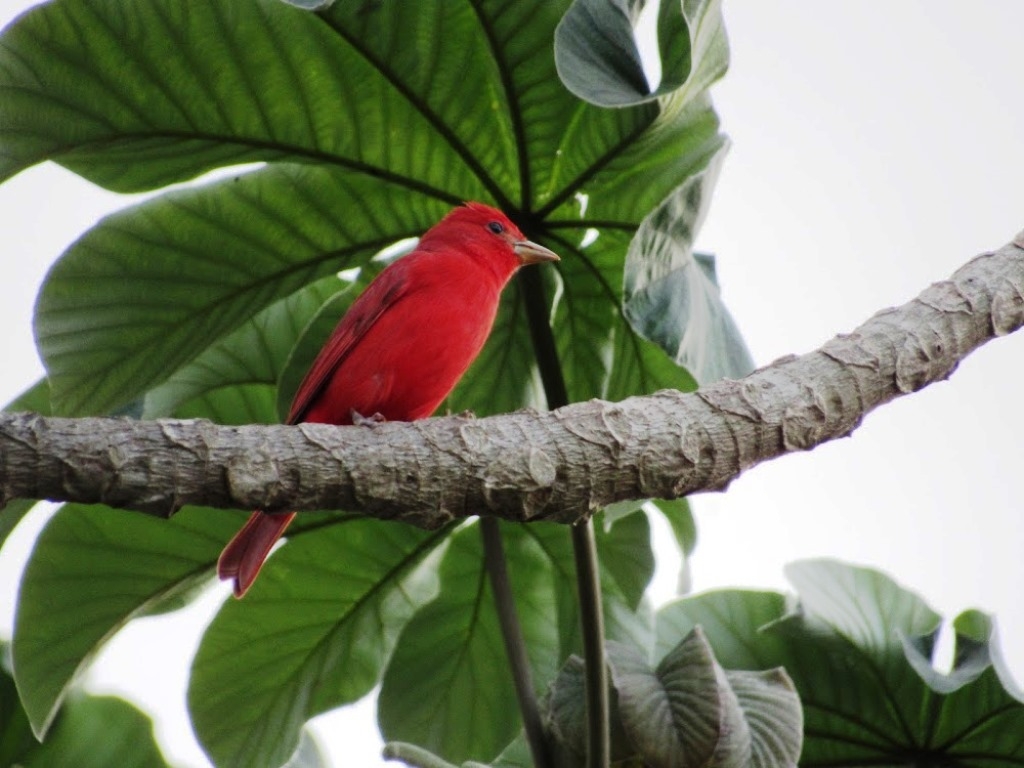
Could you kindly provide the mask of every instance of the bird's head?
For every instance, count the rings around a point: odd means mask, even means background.
[[[557,261],[560,257],[552,251],[526,238],[516,225],[501,211],[480,203],[470,202],[453,210],[421,238],[420,247],[457,247],[464,248],[478,258],[486,259],[489,264],[507,273],[506,278],[521,266],[535,263]]]

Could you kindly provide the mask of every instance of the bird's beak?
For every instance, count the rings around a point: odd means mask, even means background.
[[[518,241],[513,243],[513,248],[523,265],[544,262],[560,261],[560,257],[552,251],[540,245],[528,240]]]

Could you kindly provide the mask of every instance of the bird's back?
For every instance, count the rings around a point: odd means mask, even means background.
[[[384,270],[340,322],[333,336],[347,344],[343,354],[302,409],[301,421],[350,425],[353,411],[366,418],[379,414],[389,421],[411,421],[429,416],[447,396],[483,346],[494,320],[503,284],[483,270],[476,261],[458,253],[415,251]],[[330,342],[320,356],[333,354]],[[318,369],[315,362],[310,375]]]

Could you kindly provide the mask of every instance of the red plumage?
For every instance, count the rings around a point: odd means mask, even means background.
[[[390,421],[411,421],[429,416],[450,392],[482,348],[495,318],[501,291],[518,268],[525,264],[557,260],[556,254],[527,240],[513,223],[500,211],[478,203],[469,203],[454,210],[423,235],[415,249],[383,270],[350,307],[313,363],[296,394],[287,423],[309,422],[352,425],[354,416],[381,417]],[[220,579],[234,579],[234,594],[240,598],[251,586],[269,552],[294,517],[294,513],[270,514],[257,511],[226,547],[217,562]]]

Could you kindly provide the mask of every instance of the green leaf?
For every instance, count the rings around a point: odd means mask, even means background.
[[[645,765],[678,767],[714,765],[723,768],[785,768],[796,765],[802,738],[800,701],[789,678],[781,668],[765,672],[725,671],[719,665],[699,626],[668,652],[653,671],[639,650],[616,643],[609,644],[609,662],[618,696],[618,713],[638,759]]]
[[[144,419],[175,415],[192,410],[199,410],[190,401],[204,397],[215,397],[218,390],[230,388],[234,394],[240,386],[265,385],[274,395],[278,378],[303,327],[328,299],[348,284],[332,275],[315,282],[274,303],[207,348],[195,359],[175,372],[168,380],[148,392],[145,399]],[[275,421],[270,413],[271,419],[250,419],[243,423]]]
[[[555,57],[559,76],[571,92],[589,102],[607,107],[621,107],[643,103],[664,96],[682,88],[696,92],[706,88],[723,74],[728,64],[728,49],[721,17],[720,4],[717,0],[674,0],[660,3],[657,28],[661,78],[657,88],[651,88],[644,72],[634,33],[639,13],[645,4],[642,0],[575,0],[556,29],[555,40]]]
[[[627,255],[636,248],[636,225],[618,225],[624,216],[641,218],[675,189],[680,174],[689,179],[705,170],[725,141],[717,132],[717,120],[706,101],[685,102],[681,96],[638,141],[585,182],[586,205],[565,205],[549,224],[555,231],[547,242],[564,257],[558,268],[561,278],[557,289],[548,293],[560,297],[553,316],[553,331],[570,397],[575,400],[597,397],[616,400],[634,394],[647,394],[663,388],[696,389],[696,382],[687,370],[640,334],[623,303],[623,286],[629,263]],[[575,221],[585,224],[589,219],[594,225],[583,229],[575,228]],[[680,321],[697,322],[692,317]]]
[[[686,498],[671,500],[652,500],[651,505],[659,511],[668,523],[673,533],[680,551],[681,562],[677,585],[677,594],[685,594],[691,590],[692,579],[690,569],[690,558],[696,546],[697,540],[697,528],[690,506]]]
[[[494,768],[535,768],[531,752],[524,735],[520,734],[490,765]],[[481,764],[469,762],[464,768],[482,768]]]
[[[427,750],[410,743],[394,741],[386,744],[383,751],[383,759],[399,761],[415,768],[458,768],[454,765]]]
[[[715,752],[723,726],[723,707],[718,690],[715,660],[710,648],[699,634],[692,634],[663,659],[656,670],[651,670],[646,659],[637,649],[617,643],[608,643],[608,656],[612,682],[616,688],[624,729],[645,763],[655,767],[691,768],[705,765]]]
[[[644,501],[633,501],[629,501],[615,502],[604,507],[601,511],[599,520],[602,528],[607,531],[611,529],[616,523],[633,515],[640,514],[643,510]]]
[[[580,758],[586,756],[587,731],[585,680],[585,661],[575,654],[570,656],[551,685],[546,700],[545,723],[547,732],[556,746]]]
[[[686,498],[670,500],[653,500],[652,504],[664,517],[669,524],[672,530],[681,551],[684,555],[693,554],[697,541],[697,531],[691,508]]]
[[[40,534],[25,570],[18,595],[13,648],[15,675],[22,700],[37,735],[45,735],[68,691],[103,643],[134,617],[149,613],[204,584],[210,578],[218,553],[242,518],[235,514],[189,507],[168,521],[104,507],[67,504],[56,513]]]
[[[953,763],[960,755],[987,754],[995,762],[1024,759],[1024,743],[1018,738],[1001,738],[999,734],[1024,733],[1024,705],[1003,686],[991,664],[979,675],[977,668],[959,682],[973,681],[969,685],[932,687],[933,675],[922,677],[919,671],[922,661],[930,658],[941,619],[918,597],[879,572],[816,559],[788,566],[787,573],[800,592],[804,615],[792,615],[774,625],[773,633],[821,636],[819,644],[829,663],[824,665],[803,654],[787,665],[805,702],[807,729],[818,737],[806,743],[804,760],[827,760],[839,750],[853,758],[868,761],[892,755],[895,751],[922,759],[930,755]],[[908,663],[903,637],[917,638],[918,664]],[[887,701],[887,707],[862,711],[867,701]],[[848,672],[836,677],[835,668]]]
[[[765,669],[777,665],[784,654],[784,640],[762,632],[762,628],[785,615],[788,605],[786,597],[776,592],[728,589],[711,591],[673,601],[661,607],[657,613],[655,657],[660,659],[699,624],[714,649],[716,657],[726,669]]]
[[[276,166],[198,188],[172,192],[107,217],[69,248],[49,272],[36,308],[35,327],[38,345],[49,373],[55,411],[70,415],[105,412],[141,395],[231,331],[274,302],[331,273],[362,264],[382,247],[425,230],[445,209],[379,186],[357,185],[337,173],[311,167]],[[378,212],[341,220],[320,202],[327,199],[334,205],[365,211],[369,205]]]
[[[649,87],[633,31],[643,2],[632,0],[575,0],[555,31],[555,58],[559,76],[571,92],[588,102],[607,107],[622,107],[646,102],[679,88],[689,76],[691,68],[690,45],[690,30],[678,4],[671,2],[661,3],[658,28],[661,58],[662,76],[659,87],[653,90]]]
[[[782,668],[760,672],[725,670],[725,677],[742,713],[742,723],[750,742],[749,752],[742,765],[751,768],[796,768],[803,741],[803,721],[801,703],[792,681]]]
[[[5,146],[0,172],[5,177],[49,157],[95,182],[118,191],[137,191],[184,180],[216,167],[258,160],[319,162],[341,168],[386,168],[398,184],[437,187],[433,193],[458,202],[449,189],[479,189],[453,147],[431,142],[435,130],[421,103],[396,86],[362,45],[385,32],[346,39],[357,30],[338,28],[327,18],[291,8],[277,0],[240,4],[226,0],[196,4],[161,0],[128,6],[116,0],[89,2],[54,2],[25,14],[5,32],[0,67],[3,89],[0,101],[0,143]],[[480,59],[486,49],[482,43],[445,49],[467,92],[480,93],[486,69]],[[494,133],[466,117],[460,138],[483,155],[508,162],[508,158],[482,146]],[[388,136],[396,125],[406,128],[400,148],[371,138]],[[377,14],[371,14],[365,26],[381,24]],[[447,77],[435,89],[454,84]],[[418,14],[403,15],[409,24]]]
[[[704,92],[725,74],[729,64],[729,48],[721,8],[721,0],[682,0],[684,16],[689,20],[692,35],[690,56],[695,65],[681,91],[691,98]],[[670,11],[662,7],[662,15],[659,19],[659,44],[663,51],[667,36],[664,30],[664,25],[671,22],[663,17]]]
[[[725,666],[756,670],[784,666],[797,688],[804,706],[805,736],[802,758],[805,764],[893,765],[911,762],[927,765],[975,764],[1009,765],[1024,760],[1024,705],[1019,691],[1001,666],[986,617],[970,611],[954,622],[958,633],[954,667],[948,675],[932,669],[932,655],[940,619],[922,600],[879,572],[825,560],[799,562],[786,570],[799,590],[799,603],[789,606],[783,594],[723,591],[677,600],[658,614],[659,649],[699,623],[704,627],[717,656]]]
[[[300,735],[300,740],[298,748],[283,768],[330,768],[331,764],[328,758],[323,752],[322,747],[309,729],[303,729]]]
[[[652,98],[633,33],[640,5],[622,0],[575,0],[556,29],[555,40],[555,58],[560,78],[575,95],[601,106],[624,106]],[[685,20],[680,19],[679,41],[688,51],[689,38]],[[685,70],[690,69],[687,55],[683,62]]]
[[[195,418],[207,419],[219,424],[230,425],[266,423],[276,423],[275,399],[277,390],[271,385],[255,384],[216,388],[200,394],[176,408],[175,417],[187,419]]]
[[[543,712],[545,727],[556,753],[555,765],[579,765],[585,759],[587,747],[587,727],[584,664],[583,659],[576,655],[571,655],[552,683],[543,703]],[[613,686],[609,683],[609,724],[612,761],[617,765],[631,756],[635,751],[622,727],[622,718],[619,711],[617,694]],[[530,768],[532,761],[522,761],[523,768]],[[515,741],[508,751],[514,754],[516,745]],[[495,765],[503,765],[500,760]]]
[[[23,763],[24,758],[37,746],[28,718],[21,704],[13,678],[9,675],[7,660],[8,645],[0,641],[0,766],[15,766]]]
[[[7,412],[28,411],[50,416],[50,392],[48,379],[44,378],[37,382],[5,406],[3,410]]]
[[[378,702],[379,725],[386,741],[410,741],[448,760],[491,759],[512,740],[519,728],[515,696],[511,676],[503,656],[500,631],[490,586],[484,567],[478,525],[465,526],[453,537],[440,566],[441,590],[436,600],[417,613],[404,630],[383,679]],[[543,552],[520,525],[502,525],[510,576],[536,686],[541,686],[555,674],[559,644],[557,625],[550,619],[557,605],[549,565]]]
[[[690,178],[645,219],[631,245],[625,267],[625,313],[638,333],[660,345],[678,363],[693,372],[698,381],[705,384],[726,376],[739,378],[753,370],[753,362],[730,315],[721,301],[710,257],[696,257],[692,245],[705,215],[724,153],[724,146],[706,169]]]
[[[16,499],[7,503],[0,511],[0,548],[21,521],[37,504],[36,500]]]
[[[664,389],[673,389],[685,392],[695,391],[698,386],[697,381],[688,369],[675,363],[660,347],[640,336],[623,320],[616,329],[612,340],[613,348],[611,368],[603,399],[618,401],[630,396],[648,394]]]
[[[284,2],[295,7],[311,11],[323,10],[333,4],[334,0],[281,0]]]
[[[525,534],[533,539],[544,552],[553,584],[557,609],[555,613],[560,641],[560,648],[556,656],[559,661],[566,659],[573,653],[582,653],[582,642],[574,560],[570,532],[561,524],[532,523],[523,527]],[[599,527],[595,530],[599,563],[610,565],[600,569],[602,599],[606,637],[641,647],[648,647],[652,638],[652,617],[647,602],[640,599],[639,604],[628,598],[614,574],[624,571],[625,564],[613,565],[616,558],[630,556],[627,548],[617,546],[615,529],[606,534]],[[637,549],[632,556],[642,563],[651,558],[649,537],[636,536],[636,529],[627,526],[624,530]],[[553,620],[549,613],[543,620],[549,623]]]
[[[55,726],[45,742],[37,747],[20,762],[27,768],[49,768],[53,766],[74,766],[78,768],[108,768],[113,765],[122,768],[165,768],[167,764],[156,743],[151,719],[123,699],[109,696],[96,697],[77,694],[69,699]]]
[[[315,535],[299,531],[274,555],[244,601],[230,601],[223,606],[204,635],[193,664],[188,693],[189,708],[199,740],[218,766],[273,767],[281,764],[296,750],[303,724],[313,716],[362,697],[377,683],[399,632],[418,606],[434,595],[437,588],[431,573],[419,566],[445,537],[445,531],[425,532],[406,525],[352,518],[306,529]]]
[[[799,592],[801,604],[808,613],[804,620],[810,628],[824,623],[831,632],[854,641],[857,645],[883,657],[900,647],[898,632],[915,635],[930,634],[937,631],[941,618],[916,595],[897,586],[890,578],[878,571],[866,568],[854,567],[832,560],[819,559],[795,562],[785,567],[786,575]],[[855,613],[850,612],[850,604],[858,605],[860,610]]]
[[[634,610],[638,608],[654,572],[655,560],[651,544],[651,532],[647,517],[642,514],[634,514],[617,521],[607,530],[602,526],[596,526],[595,530],[601,567],[617,584],[628,606]]]
[[[997,636],[994,618],[978,610],[968,610],[956,617],[952,623],[954,634],[954,652],[952,669],[947,673],[934,669],[932,659],[936,638],[936,633],[912,636],[900,634],[904,652],[908,661],[918,674],[933,690],[943,693],[952,693],[973,682],[992,667],[1004,689],[1020,701],[1024,701],[1024,695],[1003,662],[997,643]]]
[[[636,334],[623,315],[621,310],[623,273],[622,266],[631,233],[607,229],[586,245],[576,245],[560,233],[556,234],[550,244],[564,256],[559,273],[547,269],[542,274],[551,282],[557,274],[558,282],[548,288],[548,295],[559,296],[553,314],[553,326],[559,361],[571,400],[578,401],[597,397],[616,401],[631,395],[652,393],[660,389],[671,388],[686,391],[696,389],[696,383],[687,371],[672,361],[662,350]]]
[[[41,744],[35,739],[27,716],[20,703],[15,684],[6,667],[8,646],[0,642],[0,708],[0,766],[23,766],[27,768],[48,768],[52,766],[73,766],[84,768],[104,768],[115,765],[130,768],[161,768],[167,765],[155,741],[151,720],[129,703],[114,697],[92,697],[78,692],[71,697],[45,742]]]

